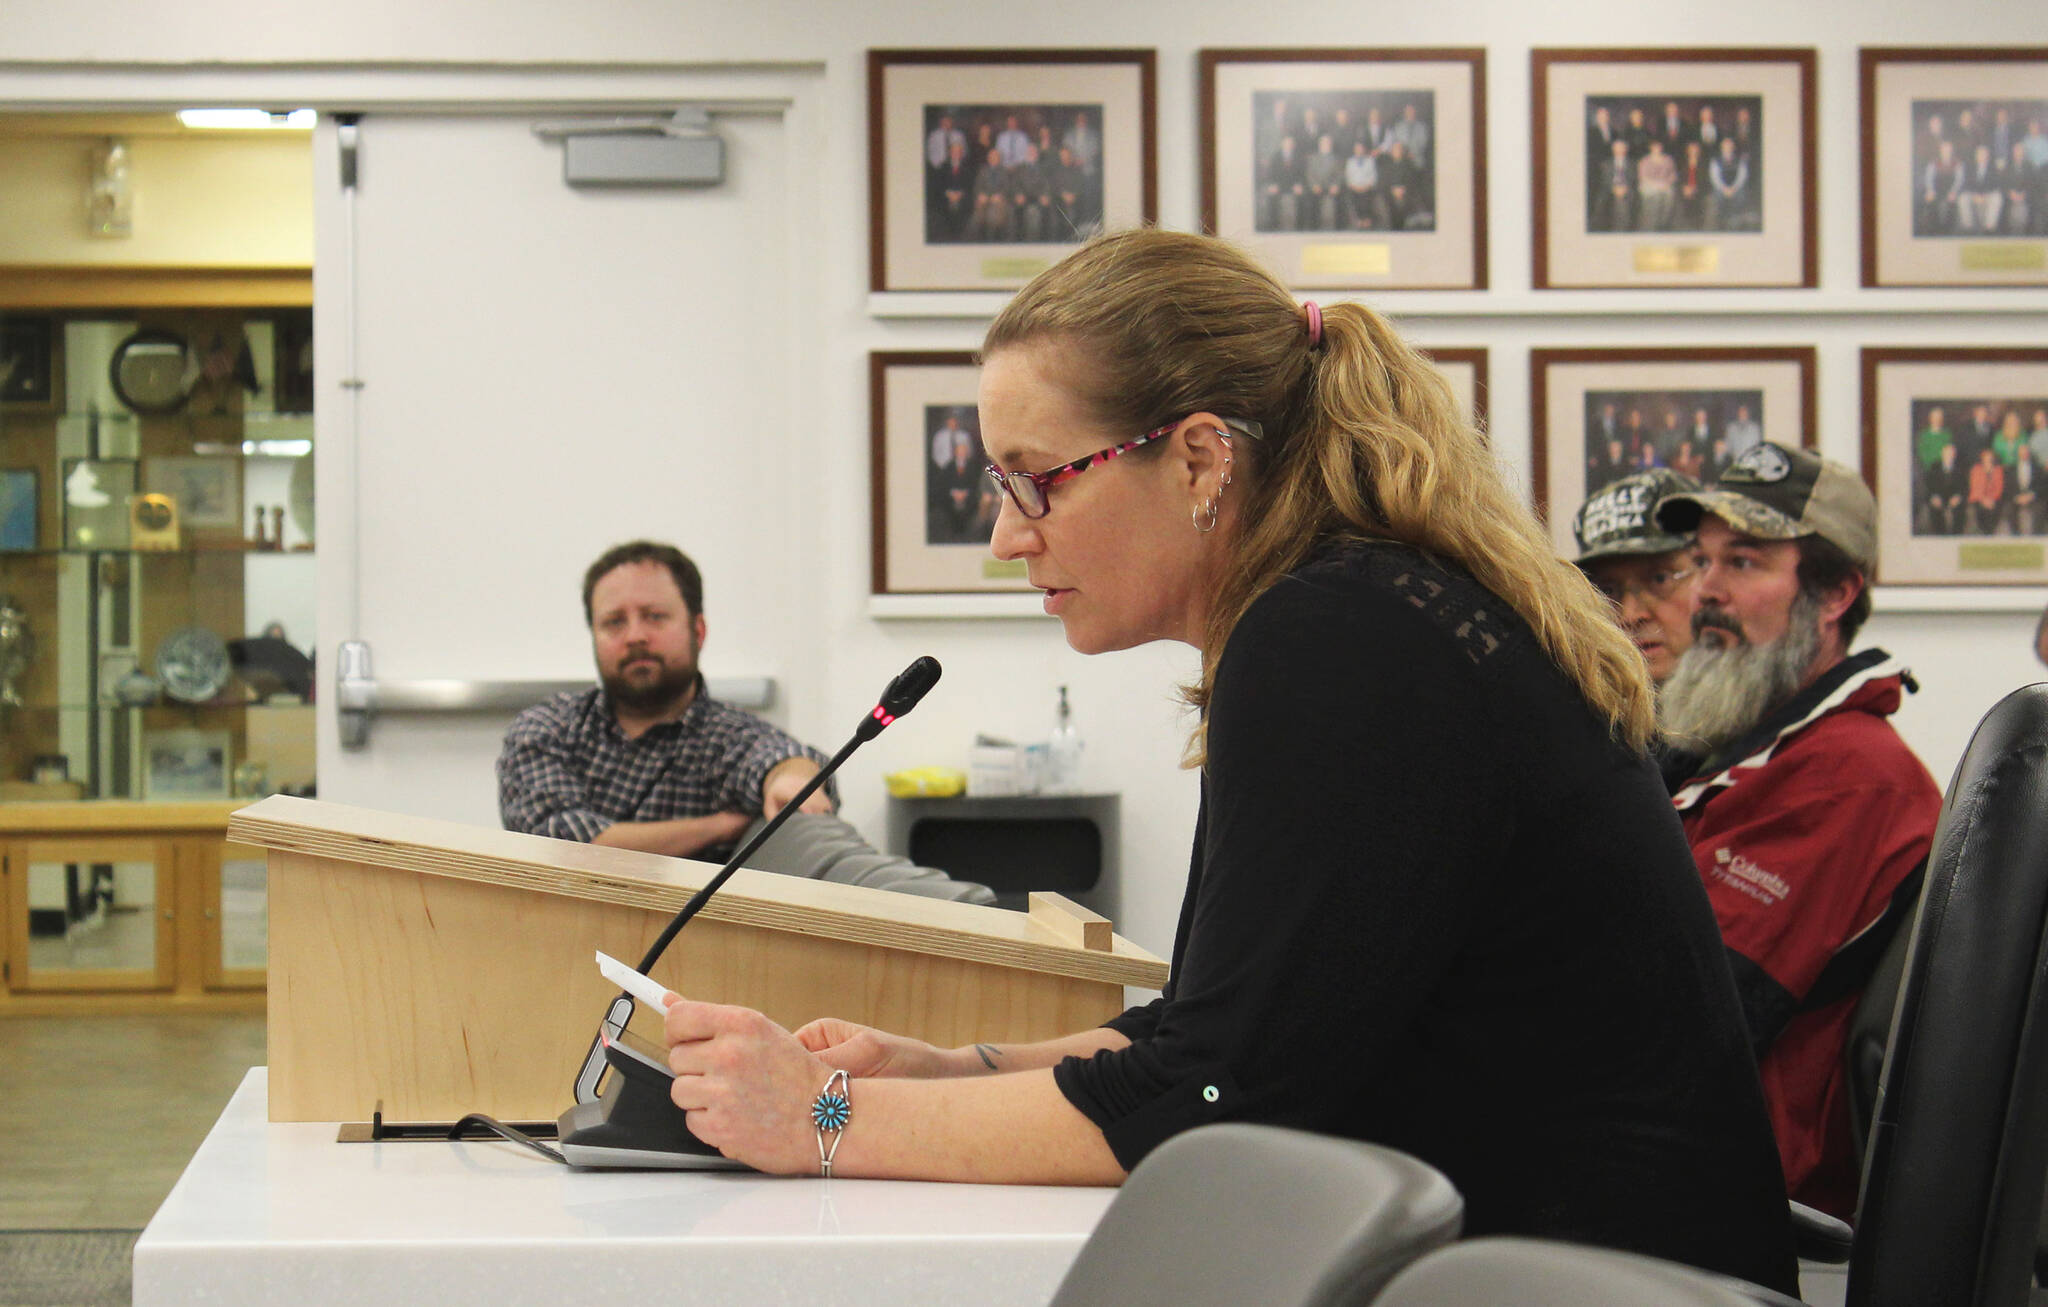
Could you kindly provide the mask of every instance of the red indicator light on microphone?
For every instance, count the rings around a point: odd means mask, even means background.
[[[885,727],[892,724],[896,718],[892,715],[887,714],[883,707],[878,705],[871,714],[872,718]]]

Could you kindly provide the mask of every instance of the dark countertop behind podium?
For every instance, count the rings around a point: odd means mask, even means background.
[[[999,906],[1022,910],[1030,890],[1056,891],[1115,921],[1120,905],[1120,795],[1112,793],[888,799],[887,848],[961,878],[986,884],[997,892]]]

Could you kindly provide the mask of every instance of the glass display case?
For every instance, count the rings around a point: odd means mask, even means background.
[[[0,1012],[156,1000],[218,1004],[260,1002],[265,970],[266,879],[261,855],[223,842],[232,808],[271,792],[314,793],[315,539],[310,309],[218,307],[0,313],[0,908]]]
[[[0,315],[0,801],[100,800],[185,801],[313,791],[315,563],[310,309],[211,309]]]

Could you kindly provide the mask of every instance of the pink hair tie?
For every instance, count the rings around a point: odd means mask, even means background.
[[[1312,301],[1306,301],[1303,306],[1307,323],[1309,344],[1312,349],[1320,346],[1322,339],[1322,313],[1318,304]]]

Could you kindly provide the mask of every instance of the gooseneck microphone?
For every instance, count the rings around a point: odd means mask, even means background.
[[[636,969],[647,975],[678,932],[745,862],[837,769],[855,750],[913,708],[941,677],[941,665],[931,656],[921,656],[893,679],[880,698],[875,708],[862,720],[851,739],[810,780],[725,866],[683,906],[648,951]],[[622,992],[621,997],[630,1003],[632,997]]]
[[[558,1128],[562,1156],[570,1165],[590,1167],[693,1168],[739,1167],[689,1134],[685,1117],[668,1096],[673,1077],[665,1064],[623,1042],[635,1004],[633,996],[623,991],[611,1001],[575,1082],[576,1105],[561,1117]],[[931,656],[920,656],[893,679],[845,745],[678,911],[635,968],[647,975],[679,931],[731,877],[858,748],[913,708],[941,678],[941,665]],[[601,1097],[597,1087],[608,1066],[613,1073]]]
[[[856,730],[855,741],[851,741],[840,756],[850,753],[857,743],[874,738],[880,731],[911,710],[940,679],[942,672],[940,664],[931,656],[922,656],[915,660],[886,687],[875,708]]]

